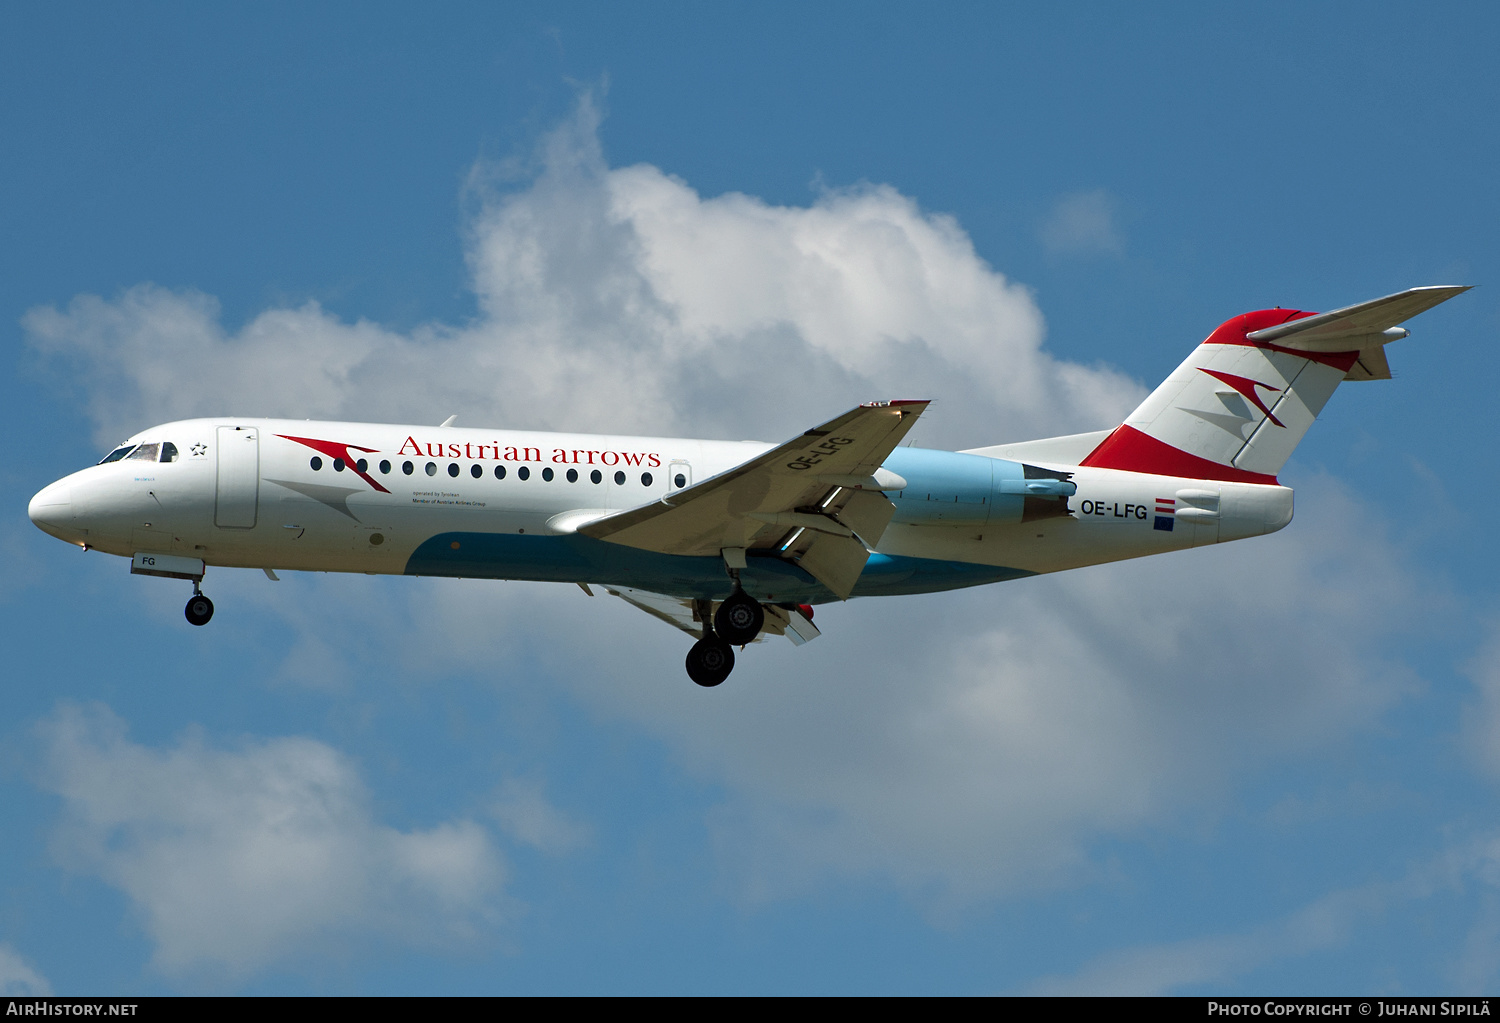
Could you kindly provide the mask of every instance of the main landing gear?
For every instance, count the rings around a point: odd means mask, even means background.
[[[753,641],[759,634],[764,624],[764,611],[760,603],[738,588],[723,601],[714,615],[714,628],[718,635],[726,642],[732,645],[743,645]]]
[[[686,658],[686,669],[690,679],[700,686],[711,687],[721,684],[733,670],[735,657],[730,644],[712,633],[711,629],[706,628],[706,635],[691,647]]]
[[[697,601],[697,617],[704,625],[704,636],[687,652],[686,667],[689,677],[700,686],[710,687],[722,684],[733,670],[735,659],[732,647],[745,645],[755,640],[764,626],[765,614],[761,604],[737,587],[734,592],[722,602],[716,612],[710,615],[711,601],[703,600]]]
[[[188,622],[195,626],[202,626],[207,624],[213,616],[214,608],[213,602],[202,593],[198,582],[194,580],[194,594],[187,603],[184,613]]]

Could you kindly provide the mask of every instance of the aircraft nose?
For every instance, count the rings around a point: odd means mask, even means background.
[[[64,538],[72,531],[73,511],[70,486],[63,483],[54,483],[38,492],[31,500],[28,507],[28,516],[37,527],[50,534]]]

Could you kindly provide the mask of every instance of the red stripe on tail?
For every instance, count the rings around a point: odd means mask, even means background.
[[[1171,446],[1127,425],[1121,425],[1081,462],[1082,466],[1105,468],[1169,476],[1274,485],[1278,483],[1276,476],[1243,470],[1194,455]]]
[[[1288,348],[1265,342],[1252,341],[1246,335],[1252,332],[1317,314],[1298,310],[1275,309],[1250,312],[1230,319],[1221,324],[1202,344],[1236,345],[1254,347],[1276,352],[1289,354],[1337,368],[1347,372],[1358,358],[1360,352],[1319,352]]]

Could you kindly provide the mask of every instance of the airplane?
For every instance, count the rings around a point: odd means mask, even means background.
[[[208,566],[313,571],[551,581],[597,586],[692,636],[686,672],[701,687],[722,684],[735,666],[734,648],[781,634],[799,646],[819,636],[813,606],[858,597],[943,591],[1268,534],[1292,521],[1293,493],[1276,476],[1340,382],[1391,378],[1384,345],[1409,335],[1398,324],[1467,290],[1460,286],[1420,287],[1319,315],[1281,307],[1245,313],[1221,324],[1119,426],[1094,432],[955,451],[900,446],[930,402],[898,399],[860,405],[781,444],[458,428],[452,415],[439,427],[243,418],[203,418],[150,427],[120,444],[97,463],[46,486],[28,504],[32,523],[69,544],[131,558],[131,573],[191,581],[186,620],[206,625],[215,609],[200,587]]]

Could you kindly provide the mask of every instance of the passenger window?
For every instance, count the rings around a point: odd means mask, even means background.
[[[344,460],[341,458],[335,458],[333,461],[333,469],[337,472],[343,472],[346,466]]]
[[[552,481],[554,474],[553,470],[549,467],[547,467],[542,470],[542,476],[543,480],[548,482]]]
[[[626,474],[622,471],[617,471],[614,475],[614,481],[616,485],[624,485],[626,481]]]
[[[642,474],[641,481],[643,486],[650,487],[653,482],[653,477],[651,473],[647,472]]]
[[[134,449],[135,445],[131,444],[127,444],[114,449],[96,464],[104,464],[117,461],[123,459]]]
[[[682,488],[686,486],[686,475],[679,473],[674,476],[674,484],[676,488]]]
[[[402,467],[402,472],[406,475],[412,475],[414,471],[414,464],[410,461],[404,461]]]
[[[179,455],[177,447],[172,442],[163,442],[161,449],[160,462],[174,462],[178,460]]]
[[[451,463],[448,467],[448,474],[452,477],[458,477],[460,470],[458,463]]]
[[[517,473],[518,478],[523,481],[529,479],[530,472],[528,467],[524,465],[518,468]]]
[[[321,470],[323,463],[321,457],[317,456],[313,456],[310,460],[310,466],[312,470],[317,471]]]
[[[482,478],[483,473],[483,469],[478,463],[471,465],[471,476],[476,479]]]
[[[379,469],[382,475],[389,474],[392,467],[389,460],[382,460],[379,464]]]
[[[602,482],[602,473],[596,469],[591,472],[590,476],[591,482],[597,485]]]
[[[160,453],[160,443],[148,443],[140,445],[128,455],[129,460],[138,460],[157,461]]]
[[[368,469],[368,463],[366,459],[360,457],[355,464],[356,470],[360,473],[365,473]]]
[[[495,478],[498,480],[503,480],[506,476],[506,467],[503,465],[496,465],[494,472]]]
[[[566,475],[568,482],[573,483],[578,481],[578,474],[576,469],[570,469],[567,471]]]
[[[425,468],[426,475],[435,476],[438,468],[434,462],[427,462]]]

